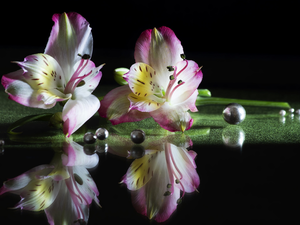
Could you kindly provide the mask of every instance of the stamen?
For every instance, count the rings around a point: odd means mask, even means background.
[[[173,175],[174,173],[171,163],[170,159],[171,160],[169,153],[169,149],[171,148],[169,143],[166,143],[165,146],[165,150],[166,158],[167,166],[170,182],[172,185],[174,182],[174,177]],[[173,185],[169,188],[171,188],[170,193],[171,195],[174,191],[174,185]],[[169,192],[168,190],[165,194],[168,192]]]
[[[188,60],[185,60],[186,64],[183,69],[180,70],[176,75],[177,78],[181,72],[187,68],[188,64]]]
[[[179,79],[178,84],[180,84],[184,81],[180,80]]]
[[[174,87],[172,91],[170,92],[169,97],[172,96],[175,90],[182,85],[186,83],[184,82],[180,82],[182,83],[178,83],[178,85]]]
[[[166,191],[164,194],[164,196],[168,196],[172,194],[170,191]]]
[[[185,54],[180,54],[180,56],[184,61],[186,58]]]
[[[87,65],[89,61],[90,60],[81,59],[81,61],[77,69],[74,73],[72,77],[67,84],[64,91],[65,94],[69,93],[73,93],[78,84],[86,77],[92,73],[92,71],[91,70],[88,74],[82,75],[84,76],[79,77],[80,74]]]
[[[78,53],[78,57],[79,56],[83,59],[90,59],[91,58],[90,55],[86,54],[82,55]]]
[[[174,67],[172,66],[167,66],[168,71],[174,71]]]
[[[174,80],[175,79],[174,75],[172,75],[168,78],[170,78],[170,80]]]

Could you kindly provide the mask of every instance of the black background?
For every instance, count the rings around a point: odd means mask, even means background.
[[[94,47],[99,48],[132,49],[140,33],[146,29],[163,26],[167,26],[173,29],[187,51],[223,53],[243,53],[286,54],[299,55],[299,24],[298,1],[254,0],[230,0],[224,1],[220,0],[200,1],[136,1],[66,1],[62,2],[50,1],[36,3],[26,2],[20,4],[8,3],[1,7],[2,11],[1,17],[2,24],[1,45],[45,46],[53,23],[51,19],[53,13],[58,13],[74,11],[80,13],[90,22],[95,40]]]
[[[182,1],[66,1],[62,2],[52,1],[41,1],[37,4],[33,2],[9,3],[3,5],[1,17],[1,37],[0,47],[7,56],[1,63],[4,74],[17,67],[10,66],[10,61],[17,60],[21,61],[26,55],[42,51],[46,45],[53,23],[51,18],[54,13],[58,13],[74,11],[79,13],[88,20],[92,28],[94,40],[94,53],[92,58],[97,65],[105,62],[106,66],[102,69],[103,73],[102,84],[113,83],[112,74],[114,68],[124,66],[129,68],[134,61],[133,54],[135,43],[142,31],[155,27],[166,26],[170,27],[181,41],[188,59],[192,59],[203,66],[204,78],[200,88],[223,87],[233,88],[238,87],[251,88],[300,89],[297,81],[300,44],[298,1],[254,0],[227,0],[193,1],[186,0]],[[18,51],[23,48],[30,48],[30,50]]]

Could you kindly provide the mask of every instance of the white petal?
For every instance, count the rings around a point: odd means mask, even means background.
[[[62,116],[64,123],[64,129],[63,127],[64,133],[68,136],[69,136],[82,126],[82,125],[96,113],[100,106],[100,102],[98,98],[93,95],[91,95],[84,98],[79,98],[75,100],[69,99],[71,100],[68,100],[63,109]]]

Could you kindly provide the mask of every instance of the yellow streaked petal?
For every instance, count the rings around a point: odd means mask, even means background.
[[[49,89],[53,88],[62,87],[65,82],[64,79],[64,75],[60,66],[54,58],[49,55],[45,54],[36,54],[25,57],[24,62],[18,62],[18,65],[20,65],[24,71],[24,77],[29,85],[35,90],[42,89]]]
[[[130,106],[129,110],[133,109],[137,109],[138,111],[145,112],[150,112],[156,110],[161,107],[162,104],[164,103],[165,99],[159,98],[154,95],[151,95],[147,97],[140,97],[132,93],[128,95],[128,98],[130,102]]]
[[[70,99],[72,96],[72,94],[65,94],[61,92],[56,89],[47,90],[43,89],[39,89],[41,90],[38,90],[38,100],[41,100],[45,103],[43,104],[49,105],[54,104],[58,101],[62,101]]]
[[[162,151],[154,150],[148,150],[146,154],[141,158],[137,159],[134,160],[127,172],[125,181],[129,190],[137,190],[144,186],[152,177],[153,176],[154,158]]]
[[[156,72],[152,67],[144,63],[135,63],[130,69],[128,73],[124,75],[124,78],[128,81],[129,85],[130,88],[135,95],[141,97],[146,97],[150,95],[154,95],[155,94],[162,97],[162,88],[159,84],[157,77]]]

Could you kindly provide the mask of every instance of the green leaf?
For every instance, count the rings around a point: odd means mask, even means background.
[[[44,113],[46,114],[33,115],[27,116],[18,120],[9,126],[8,131],[9,134],[20,134],[23,132],[14,132],[15,129],[28,123],[32,121],[50,121],[50,120],[53,115],[53,113]]]
[[[254,100],[234,99],[228,98],[208,97],[204,97],[198,96],[196,100],[196,106],[211,105],[224,105],[224,106],[231,103],[236,103],[240,104],[244,106],[256,106],[271,107],[288,108],[286,109],[291,108],[290,105],[286,102],[282,102],[266,101]]]

